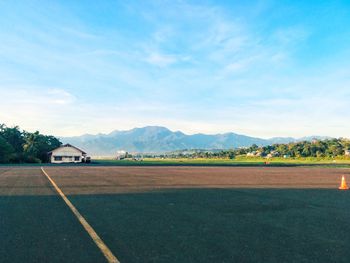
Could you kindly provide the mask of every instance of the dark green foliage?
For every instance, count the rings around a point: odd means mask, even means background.
[[[3,124],[1,124],[0,127],[0,135],[4,138],[8,145],[10,145],[13,151],[12,153],[8,154],[7,154],[5,159],[8,159],[9,162],[20,162],[23,158],[23,149],[24,139],[23,135],[18,126],[13,127],[11,128],[7,127]]]
[[[344,138],[334,139],[318,140],[296,142],[285,144],[276,144],[264,146],[259,146],[255,144],[249,147],[245,147],[229,150],[214,151],[202,150],[184,150],[164,155],[164,157],[179,158],[223,158],[232,159],[236,156],[251,154],[250,156],[260,156],[264,157],[270,155],[273,157],[291,157],[295,158],[306,157],[323,157],[330,158],[344,156],[346,151],[350,149],[350,140]]]
[[[10,161],[11,157],[14,152],[14,150],[12,146],[0,135],[0,163],[5,163]]]
[[[36,159],[43,161],[41,162],[46,162],[48,161],[48,157],[47,153],[52,150],[60,146],[61,142],[56,138],[52,136],[46,136],[41,134],[37,131],[33,133],[30,133],[24,132],[25,140],[25,144],[23,145],[23,149],[26,156],[30,163],[31,162],[35,162],[35,158]],[[34,160],[34,161],[30,161],[30,160]]]
[[[20,130],[18,126],[12,127],[13,128],[6,127],[3,123],[0,126],[0,163],[19,163],[26,162],[31,163],[46,162],[48,161],[48,157],[47,153],[52,150],[60,146],[61,142],[53,136],[48,136],[40,134],[38,131],[32,133]]]
[[[269,152],[276,151],[281,156],[285,155],[293,157],[332,157],[343,156],[346,150],[349,150],[350,143],[349,139],[340,138],[338,139],[317,140],[300,142],[285,144],[277,144],[270,146]]]

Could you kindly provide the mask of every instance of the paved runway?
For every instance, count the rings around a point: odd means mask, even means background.
[[[0,175],[0,262],[70,262],[105,262],[105,259],[86,232],[61,199],[53,190],[50,186],[48,181],[42,174],[39,168],[0,168]]]

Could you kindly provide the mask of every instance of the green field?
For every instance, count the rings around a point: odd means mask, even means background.
[[[235,159],[213,158],[198,158],[194,159],[190,158],[144,158],[141,160],[126,159],[122,160],[106,159],[93,158],[91,163],[87,164],[83,163],[73,164],[62,164],[40,163],[0,164],[0,166],[43,166],[41,165],[50,166],[72,166],[70,165],[78,166],[80,165],[85,166],[278,166],[282,167],[284,166],[288,167],[293,166],[312,166],[335,167],[350,167],[350,158],[316,158],[312,157],[304,158],[270,158],[270,159],[255,157],[247,157],[236,157]]]
[[[273,158],[269,159],[263,158],[255,158],[240,157],[233,159],[212,159],[200,158],[196,159],[184,158],[145,158],[141,160],[134,160],[130,159],[120,160],[97,159],[93,160],[93,165],[98,165],[143,166],[168,166],[176,165],[203,166],[274,166],[321,166],[343,166],[345,167],[350,166],[350,159],[346,158],[332,159],[334,158],[287,158]]]

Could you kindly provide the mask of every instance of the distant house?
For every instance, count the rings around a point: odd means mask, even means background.
[[[345,156],[350,156],[350,150],[345,150]]]
[[[128,154],[127,152],[123,150],[119,150],[118,152],[117,150],[116,157],[115,155],[116,160],[121,160],[126,158]]]
[[[250,157],[259,157],[263,154],[259,151],[255,151],[247,153],[247,156]]]
[[[59,147],[48,153],[50,155],[50,159],[51,163],[75,163],[84,162],[86,159],[86,152],[85,152],[74,146],[69,144],[66,144]]]

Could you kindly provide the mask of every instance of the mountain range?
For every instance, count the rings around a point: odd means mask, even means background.
[[[232,132],[228,133],[210,135],[206,134],[198,134],[188,135],[178,131],[174,132],[164,127],[156,126],[147,126],[140,128],[136,128],[124,131],[114,131],[108,134],[98,134],[94,135],[88,134],[72,137],[62,137],[60,138],[63,143],[69,143],[85,151],[92,156],[114,156],[117,151],[122,150],[134,153],[162,153],[185,149],[229,149],[241,147],[247,147],[256,144],[259,146],[268,145],[276,143],[286,143],[314,139],[312,138],[323,139],[327,137],[313,136],[296,139],[291,137],[278,137],[267,139],[253,137],[237,134]]]

